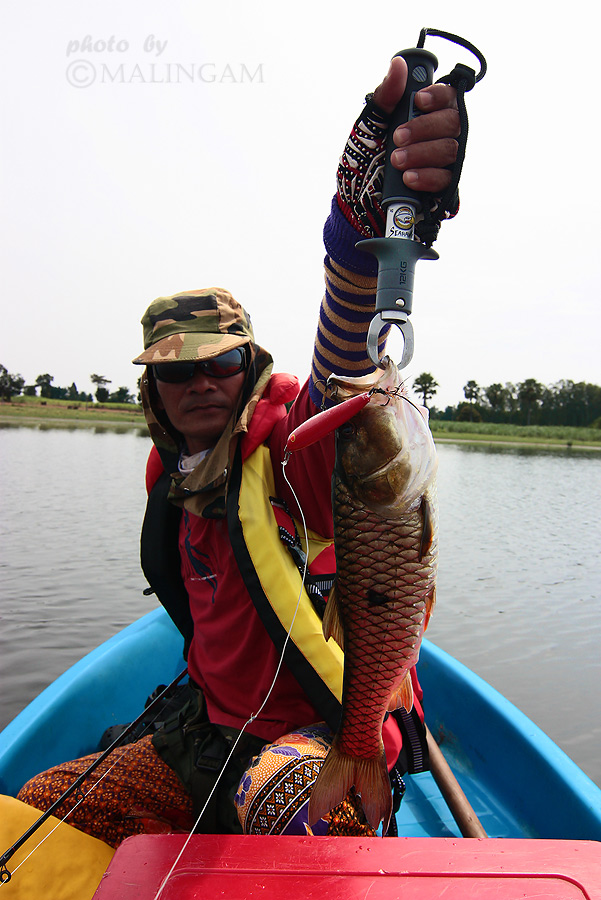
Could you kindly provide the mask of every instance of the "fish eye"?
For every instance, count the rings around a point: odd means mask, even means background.
[[[338,434],[342,439],[348,440],[355,436],[356,432],[356,428],[351,422],[347,422],[338,427]]]

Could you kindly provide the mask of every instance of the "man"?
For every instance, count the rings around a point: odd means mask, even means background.
[[[333,462],[332,436],[293,456],[283,472],[284,445],[290,432],[322,406],[325,380],[331,372],[358,376],[372,370],[366,352],[366,331],[374,311],[375,261],[354,247],[358,239],[381,233],[383,225],[379,197],[387,119],[405,90],[406,63],[397,57],[354,127],[339,164],[337,193],[324,231],[326,284],[309,381],[299,390],[295,378],[272,374],[272,357],[256,343],[248,315],[227,291],[217,288],[185,292],[153,302],[143,317],[145,350],[133,362],[147,366],[142,380],[143,405],[154,444],[147,471],[149,501],[142,536],[142,562],[147,578],[183,635],[193,691],[187,706],[150,740],[144,738],[119,760],[95,797],[76,810],[70,822],[114,845],[133,832],[190,828],[199,814],[198,831],[240,831],[233,799],[242,774],[263,745],[276,742],[275,756],[284,736],[320,722],[336,723],[342,664],[340,651],[320,635],[318,583],[333,570],[330,480]],[[411,188],[440,194],[451,180],[445,167],[455,159],[459,126],[452,88],[436,84],[418,94],[417,105],[425,114],[396,131],[392,161]],[[23,788],[20,798],[44,809],[88,762],[82,759],[43,774]],[[298,592],[303,559],[295,521],[304,516],[310,533],[310,591]],[[249,830],[248,791],[257,800],[266,783],[245,776],[237,800],[244,829]],[[390,768],[401,751],[401,732],[391,717],[383,734]],[[300,732],[309,755],[327,751],[327,730]],[[284,825],[291,825],[297,802],[284,811]],[[349,815],[360,830],[366,826],[352,808]],[[215,793],[216,776],[226,766]]]

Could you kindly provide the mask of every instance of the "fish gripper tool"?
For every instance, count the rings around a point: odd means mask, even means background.
[[[367,337],[367,354],[374,367],[385,368],[378,351],[381,332],[391,324],[397,325],[402,333],[404,344],[399,369],[405,368],[413,358],[414,344],[413,328],[409,318],[412,311],[415,264],[420,259],[439,259],[438,254],[431,246],[443,217],[453,204],[457,206],[457,187],[463,162],[467,137],[467,117],[463,95],[486,73],[486,62],[478,49],[462,38],[433,29],[422,29],[417,47],[401,51],[394,55],[404,57],[408,67],[408,78],[404,94],[391,116],[388,129],[382,195],[382,207],[385,213],[385,236],[359,241],[356,247],[377,256],[378,267],[375,314],[370,324]],[[451,184],[440,199],[431,194],[415,192],[404,184],[402,172],[391,165],[390,156],[395,147],[393,133],[397,127],[422,114],[414,105],[415,93],[432,83],[438,64],[436,56],[422,47],[428,33],[461,45],[477,56],[481,65],[479,74],[459,63],[450,74],[438,80],[456,87],[461,129],[456,162],[452,168]],[[416,222],[420,214],[434,226],[426,243],[415,240]],[[437,204],[438,208],[433,218],[431,207]]]

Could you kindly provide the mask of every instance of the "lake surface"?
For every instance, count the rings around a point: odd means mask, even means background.
[[[438,600],[427,636],[485,678],[540,726],[601,786],[601,567],[601,455],[595,452],[444,444],[439,447],[440,465],[441,549]],[[128,429],[0,426],[0,495],[3,501],[0,528],[0,728],[80,656],[157,605],[155,598],[142,596],[146,582],[139,568],[139,535],[145,502],[144,471],[150,442],[143,431]]]

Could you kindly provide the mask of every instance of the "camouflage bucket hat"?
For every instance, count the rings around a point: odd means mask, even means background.
[[[201,290],[183,292],[169,297],[160,297],[151,303],[141,320],[144,334],[144,352],[132,360],[134,364],[149,365],[158,363],[209,359],[255,340],[249,316],[243,308],[228,291],[220,288],[210,288]]]

